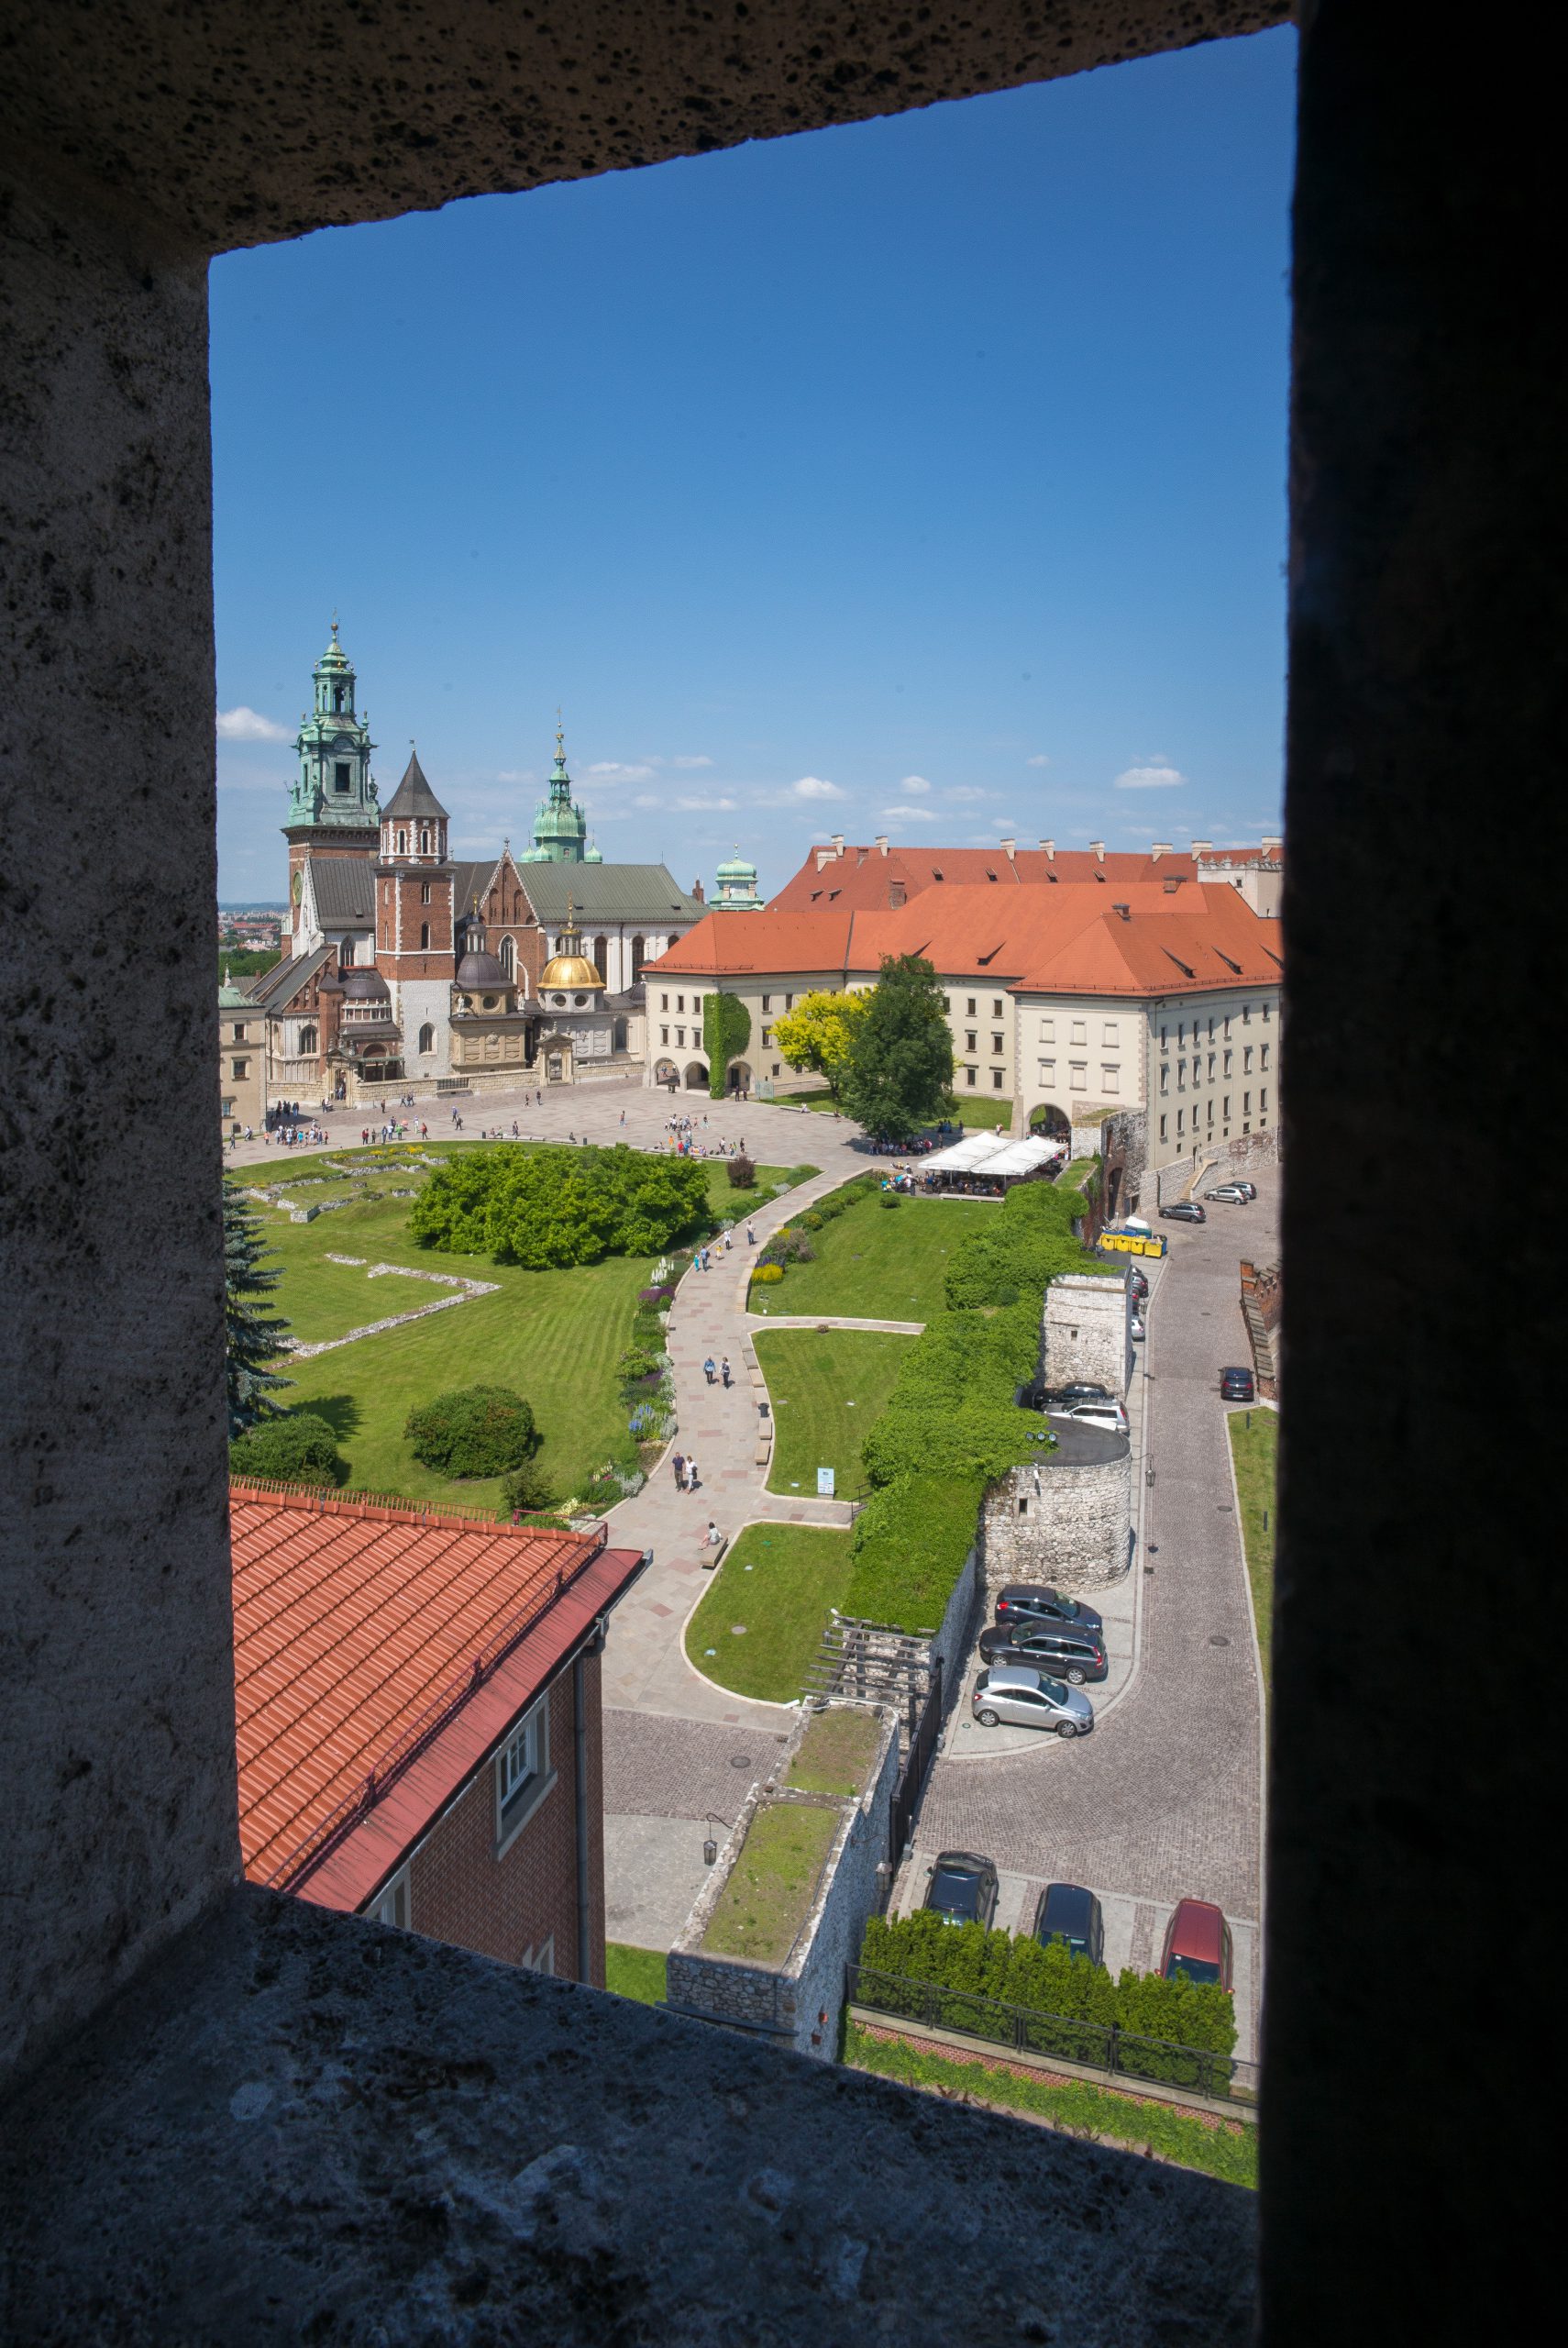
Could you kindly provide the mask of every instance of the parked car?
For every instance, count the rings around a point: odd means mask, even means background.
[[[1048,1413],[1050,1417],[1122,1434],[1128,1434],[1129,1423],[1125,1407],[1112,1397],[1078,1402],[1064,1407],[1053,1406]]]
[[[1004,1586],[996,1595],[995,1612],[997,1625],[1021,1627],[1035,1622],[1072,1623],[1088,1635],[1099,1637],[1103,1634],[1103,1619],[1094,1608],[1044,1585],[1019,1584]]]
[[[1047,1886],[1038,1900],[1033,1926],[1035,1939],[1043,1946],[1056,1940],[1064,1943],[1074,1955],[1085,1956],[1097,1965],[1103,1963],[1104,1926],[1100,1902],[1093,1893],[1074,1884],[1054,1883]]]
[[[993,1862],[982,1855],[956,1851],[942,1852],[928,1871],[930,1878],[923,1906],[953,1923],[978,1922],[988,1927],[994,1915],[998,1898],[998,1873]]]
[[[1016,1626],[991,1624],[981,1633],[978,1650],[984,1663],[1024,1663],[1077,1685],[1107,1678],[1108,1657],[1102,1633],[1091,1633],[1077,1624],[1039,1623]]]
[[[1135,1312],[1131,1316],[1129,1323],[1129,1335],[1132,1341],[1136,1342],[1143,1340],[1146,1336],[1146,1323],[1143,1316]]]
[[[1207,1191],[1203,1194],[1207,1201],[1237,1203],[1248,1203],[1252,1194],[1249,1187],[1237,1183],[1225,1182]]]
[[[1160,1207],[1159,1212],[1162,1218],[1199,1224],[1207,1222],[1206,1212],[1202,1205],[1191,1201],[1180,1201]]]
[[[1061,1387],[1046,1390],[1045,1400],[1048,1407],[1067,1407],[1081,1401],[1109,1401],[1116,1400],[1110,1390],[1101,1384],[1084,1380],[1070,1382]]]
[[[1220,1369],[1220,1390],[1221,1399],[1231,1401],[1250,1402],[1255,1399],[1254,1373],[1245,1367],[1230,1367]]]
[[[1165,1979],[1183,1976],[1201,1984],[1217,1984],[1228,1992],[1233,1989],[1233,1948],[1230,1927],[1218,1905],[1189,1897],[1179,1901],[1166,1928],[1160,1970]]]
[[[1148,1277],[1135,1267],[1130,1270],[1129,1280],[1130,1290],[1134,1300],[1141,1301],[1146,1299],[1150,1293]]]
[[[1094,1723],[1093,1707],[1083,1694],[1032,1667],[1010,1664],[983,1668],[977,1677],[972,1700],[973,1717],[983,1726],[991,1727],[1002,1722],[1050,1730],[1066,1739],[1090,1733]]]
[[[1249,1180],[1234,1178],[1231,1186],[1243,1193],[1249,1202],[1256,1200],[1257,1194],[1256,1186]]]

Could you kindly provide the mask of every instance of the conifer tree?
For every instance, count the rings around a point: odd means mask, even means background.
[[[229,1437],[232,1441],[262,1421],[282,1415],[269,1392],[293,1383],[266,1368],[278,1353],[290,1324],[280,1317],[258,1310],[248,1300],[264,1296],[277,1286],[282,1271],[267,1258],[257,1218],[248,1210],[232,1186],[225,1183],[223,1195],[226,1389]]]

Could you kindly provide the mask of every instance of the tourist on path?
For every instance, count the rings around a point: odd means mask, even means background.
[[[726,1356],[722,1358],[721,1370],[721,1376],[723,1388],[727,1390],[732,1385],[732,1371],[730,1358]]]
[[[685,1462],[686,1483],[685,1488],[689,1492],[695,1492],[700,1487],[700,1479],[694,1456],[688,1456]]]
[[[710,1356],[703,1361],[703,1368],[707,1384],[711,1387],[715,1383],[716,1369],[713,1358]]]
[[[677,1489],[682,1490],[686,1490],[685,1474],[686,1464],[683,1455],[678,1451],[674,1456],[672,1464]]]

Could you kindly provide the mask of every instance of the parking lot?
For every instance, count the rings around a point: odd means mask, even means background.
[[[1085,1593],[1106,1618],[1112,1669],[1107,1682],[1086,1689],[1097,1710],[1094,1733],[1070,1742],[1027,1730],[980,1730],[968,1712],[977,1658],[972,1655],[922,1803],[912,1859],[900,1873],[893,1904],[901,1911],[922,1902],[929,1863],[944,1847],[985,1854],[999,1870],[999,1923],[1029,1929],[1038,1894],[1048,1880],[1075,1880],[1099,1895],[1106,1918],[1108,1964],[1153,1967],[1172,1907],[1187,1895],[1222,1906],[1235,1935],[1238,2055],[1255,2055],[1258,2010],[1263,1776],[1261,1687],[1219,1384],[1220,1368],[1251,1359],[1238,1298],[1240,1258],[1269,1261],[1276,1251],[1279,1170],[1270,1167],[1254,1175],[1261,1196],[1248,1207],[1211,1206],[1206,1226],[1161,1224],[1170,1253],[1151,1273],[1148,1331],[1128,1401],[1141,1519],[1131,1574],[1112,1589]]]

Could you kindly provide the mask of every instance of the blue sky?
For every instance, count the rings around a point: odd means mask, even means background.
[[[416,741],[463,855],[525,839],[563,708],[569,765],[607,858],[664,858],[687,886],[740,841],[774,887],[829,833],[937,842],[1254,839],[1279,817],[1283,709],[1287,247],[1296,36],[1287,28],[996,96],[226,257],[212,268],[221,896],[282,899],[292,738],[335,607],[370,715],[384,800]]]

